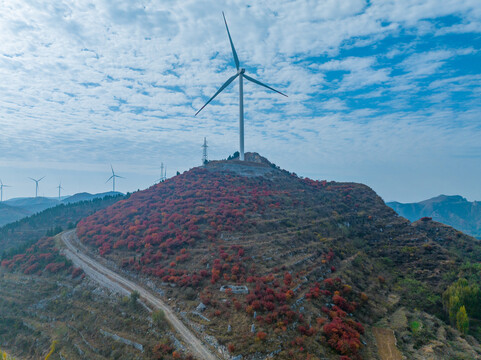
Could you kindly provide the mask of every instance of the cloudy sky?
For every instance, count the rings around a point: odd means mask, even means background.
[[[289,95],[288,99],[245,82],[246,151],[257,151],[281,167],[310,178],[367,183],[386,200],[417,201],[443,193],[463,195],[470,200],[481,199],[481,1],[477,0],[345,0],[207,1],[197,0],[169,1],[100,0],[96,1],[4,0],[0,2],[0,180],[14,186],[5,190],[5,198],[34,195],[34,183],[26,177],[46,177],[40,184],[39,195],[54,196],[60,180],[66,193],[107,191],[110,164],[127,179],[118,180],[118,190],[125,192],[148,187],[159,177],[160,162],[166,163],[168,176],[200,164],[203,138],[208,137],[210,159],[224,158],[238,149],[238,83],[234,83],[195,118],[195,113],[235,70],[221,11],[225,12],[241,63],[250,75]]]

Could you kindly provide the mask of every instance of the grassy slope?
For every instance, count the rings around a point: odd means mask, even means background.
[[[139,304],[132,306],[128,299],[123,299],[119,296],[98,288],[96,284],[86,279],[74,278],[64,273],[54,275],[30,276],[0,270],[0,334],[2,349],[7,351],[17,359],[43,359],[49,351],[53,342],[56,341],[56,352],[49,358],[53,360],[68,359],[155,359],[159,358],[172,359],[172,353],[176,350],[172,342],[173,334],[167,325],[159,326],[153,324],[149,313]],[[144,348],[143,352],[133,347],[111,339],[102,334],[102,330],[141,344]],[[165,351],[159,350],[159,344],[164,344]],[[182,348],[177,350],[182,355]]]

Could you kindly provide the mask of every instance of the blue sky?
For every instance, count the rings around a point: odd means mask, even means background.
[[[149,187],[159,176],[161,162],[166,163],[168,176],[200,164],[203,136],[208,136],[210,159],[225,158],[238,148],[238,96],[236,82],[196,117],[192,116],[235,70],[221,12],[225,12],[240,60],[249,74],[289,95],[287,99],[249,83],[245,83],[246,129],[246,151],[257,151],[284,168],[310,178],[361,182],[370,186],[386,200],[417,201],[440,194],[460,194],[471,200],[481,200],[481,4],[480,0],[370,1],[357,0],[297,1],[89,1],[5,0],[0,7],[0,119],[2,134],[0,145],[0,180],[15,187],[5,189],[5,198],[33,195],[35,184],[26,178],[46,176],[40,185],[41,195],[54,196],[60,180],[67,193],[107,191],[110,164],[127,179],[118,181],[118,190],[125,192]]]

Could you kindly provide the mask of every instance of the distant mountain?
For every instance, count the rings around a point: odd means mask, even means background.
[[[92,195],[92,199],[86,200],[73,201],[68,203],[61,203],[57,202],[57,205],[44,210],[35,214],[29,215],[21,212],[21,208],[15,208],[0,202],[0,217],[4,216],[2,209],[6,209],[13,214],[16,210],[22,218],[20,219],[15,219],[0,227],[0,258],[12,251],[22,251],[22,246],[28,246],[37,241],[42,237],[48,234],[56,233],[65,229],[74,227],[79,220],[94,213],[99,210],[111,205],[127,197],[120,193],[105,193],[98,196]]]
[[[95,194],[91,194],[86,192],[80,193],[75,194],[62,200],[62,203],[69,204],[67,203],[72,203],[81,201],[85,201],[92,200],[98,198],[102,198],[106,196],[113,196],[124,195],[122,194],[123,193],[110,191],[110,192],[101,193]]]
[[[96,199],[101,199],[107,196],[110,197],[115,197],[123,194],[119,192],[108,192],[95,194],[85,193],[80,193],[70,196],[65,196],[60,202],[57,198],[37,197],[13,198],[0,203],[0,226],[19,220],[23,218],[43,211],[61,204],[69,204],[84,201],[90,201]]]
[[[30,215],[30,213],[24,209],[11,206],[4,203],[0,203],[0,226],[2,226],[8,223],[16,221],[29,215]]]
[[[33,214],[44,210],[51,207],[58,205],[60,202],[56,199],[49,198],[43,197],[27,197],[23,198],[14,198],[4,201],[4,203],[13,207],[21,209],[28,212],[29,214]]]
[[[449,196],[445,195],[441,195],[436,197],[416,203],[408,203],[390,202],[386,203],[400,215],[413,222],[423,217],[430,217],[434,220],[451,226],[468,234],[481,239],[481,203],[477,201],[471,202],[459,195]]]

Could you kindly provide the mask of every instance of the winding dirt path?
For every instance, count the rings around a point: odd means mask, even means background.
[[[383,360],[402,360],[403,356],[396,346],[396,339],[393,330],[384,328],[372,328],[372,331],[375,337],[378,349],[379,356]]]
[[[129,294],[135,290],[139,292],[141,298],[157,309],[161,309],[165,314],[167,320],[183,339],[193,354],[201,359],[212,360],[220,359],[212,353],[178,318],[167,304],[166,304],[159,298],[144,288],[123,277],[99,263],[82,252],[80,248],[76,247],[73,238],[76,237],[75,230],[65,232],[61,236],[61,240],[66,244],[65,254],[75,265],[82,268],[85,273],[103,286],[120,293]]]

